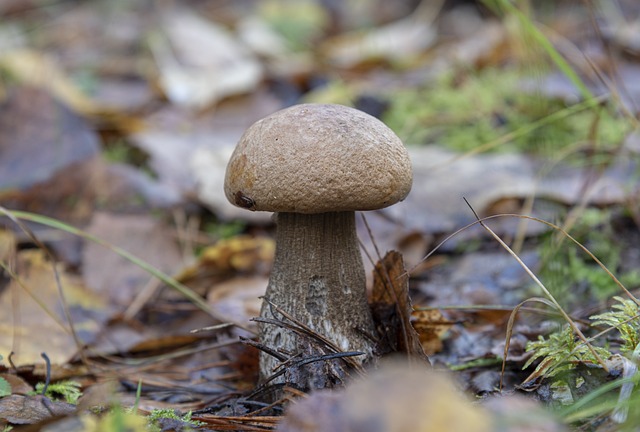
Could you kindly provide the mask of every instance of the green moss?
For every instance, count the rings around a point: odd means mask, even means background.
[[[585,301],[585,293],[595,300],[604,301],[619,292],[619,287],[611,277],[605,272],[588,256],[566,242],[558,243],[556,235],[548,234],[540,245],[540,253],[543,264],[539,272],[539,276],[561,304],[568,305],[574,305]],[[640,282],[640,272],[636,271],[621,272],[621,257],[624,245],[617,239],[613,228],[612,211],[608,209],[586,208],[571,231],[572,236],[582,243],[612,271],[625,286],[637,286]]]
[[[620,351],[625,354],[631,355],[637,348],[640,343],[640,309],[637,303],[632,300],[617,296],[613,299],[617,302],[612,305],[610,310],[604,313],[590,317],[594,325],[603,325],[616,328],[622,341]]]
[[[568,371],[572,370],[580,363],[586,363],[595,364],[596,360],[593,354],[587,346],[581,343],[574,334],[572,328],[568,325],[564,325],[562,329],[549,335],[545,338],[544,336],[538,336],[538,340],[528,342],[526,346],[526,351],[533,353],[522,369],[526,369],[538,360],[542,360],[537,366],[534,373],[550,378],[554,377]],[[599,347],[594,347],[595,351],[603,358],[609,357],[611,353],[606,349]]]
[[[447,74],[428,85],[418,89],[411,89],[394,93],[391,99],[391,107],[383,120],[408,144],[438,143],[456,151],[470,151],[481,145],[502,139],[505,135],[516,132],[552,114],[568,109],[564,102],[524,89],[523,84],[526,78],[521,71],[514,69],[486,69],[475,73],[468,73],[463,75]],[[532,129],[497,147],[496,150],[518,150],[540,154],[551,154],[567,146],[589,141],[593,132],[594,138],[606,148],[617,146],[631,129],[628,122],[608,109],[596,106],[558,119],[542,127]]]
[[[172,409],[155,409],[149,414],[148,419],[149,423],[154,426],[159,426],[163,419],[168,419],[177,421],[183,423],[185,427],[189,430],[189,426],[197,427],[205,425],[205,423],[198,421],[192,420],[192,413],[188,412],[182,415],[181,415],[176,411]]]
[[[266,0],[259,3],[258,13],[268,24],[286,40],[290,48],[296,51],[306,51],[323,32],[329,21],[328,17],[324,9],[313,1],[288,1]]]
[[[217,222],[219,221],[205,223],[203,228],[206,233],[217,239],[227,239],[236,236],[240,234],[244,231],[246,227],[246,222],[238,220],[234,220],[229,222]]]
[[[50,383],[46,391],[45,395],[51,399],[56,400],[62,399],[68,403],[73,404],[77,404],[78,400],[82,395],[80,388],[81,386],[78,382],[72,381],[58,381],[60,382]],[[45,384],[43,383],[37,383],[35,390],[35,394],[41,394]]]

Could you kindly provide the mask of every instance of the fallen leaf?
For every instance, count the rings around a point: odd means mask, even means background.
[[[62,306],[52,267],[41,250],[32,249],[20,251],[16,258],[16,274],[18,279],[12,277],[8,287],[0,293],[0,347],[5,350],[15,351],[13,358],[16,365],[42,363],[41,353],[46,353],[53,364],[61,364],[70,360],[79,349],[71,334]],[[107,318],[104,299],[87,289],[77,277],[59,268],[60,281],[71,318],[81,343],[91,343]]]
[[[632,157],[621,155],[602,175],[597,182],[590,183],[590,170],[559,164],[543,178],[538,175],[544,162],[528,156],[516,154],[496,154],[462,155],[434,146],[417,148],[410,146],[409,151],[414,171],[414,179],[412,191],[405,200],[384,210],[384,214],[393,222],[388,229],[395,230],[398,224],[429,233],[451,232],[475,221],[475,217],[464,202],[464,196],[480,216],[489,216],[493,204],[505,199],[517,198],[522,201],[532,196],[538,197],[534,204],[533,215],[547,220],[552,219],[566,207],[582,201],[585,184],[590,184],[587,199],[588,204],[601,206],[624,202],[638,192],[638,186],[633,177],[637,164]],[[514,233],[521,220],[502,220],[491,221],[491,228],[498,233]],[[463,233],[447,243],[453,246],[455,242],[484,232],[482,228],[477,227]],[[546,226],[534,222],[526,224],[527,233],[534,234],[546,231]]]
[[[181,202],[182,198],[163,187],[141,171],[131,166],[120,164],[108,164],[100,155],[61,170],[48,181],[34,185],[26,190],[7,193],[0,200],[0,204],[12,210],[21,210],[48,216],[80,228],[88,224],[96,210],[128,213],[164,209]],[[36,224],[28,224],[32,229],[62,261],[74,267],[80,266],[82,259],[82,241],[79,237]],[[15,229],[12,225],[6,225]]]
[[[85,120],[75,114],[44,90],[32,87],[18,87],[11,90],[9,97],[0,108],[0,192],[6,192],[14,189],[23,190],[36,184],[45,182],[62,170],[79,162],[90,159],[99,152],[99,141],[97,135]]]
[[[10,394],[22,394],[24,395],[32,391],[33,391],[33,387],[27,383],[27,382],[17,375],[6,373],[0,373],[0,379],[4,379],[8,383],[10,387]]]
[[[378,334],[381,339],[379,350],[384,353],[395,352],[405,353],[409,356],[428,360],[424,352],[418,335],[414,329],[410,320],[412,308],[408,290],[408,275],[405,270],[402,255],[395,251],[390,251],[385,256],[376,266],[374,270],[374,282],[370,302],[371,309]]]
[[[409,367],[406,363],[397,362],[392,365],[386,365],[363,379],[348,385],[344,391],[318,391],[290,406],[288,411],[278,428],[278,432],[367,432],[377,430],[391,432],[427,432],[431,431],[474,432],[495,430],[488,412],[466,400],[456,388],[445,372],[416,367]]]
[[[172,274],[179,268],[181,261],[181,253],[168,227],[150,215],[121,215],[97,212],[94,216],[86,231],[91,234],[121,248],[147,262],[165,273]],[[87,285],[97,292],[103,295],[114,305],[124,306],[130,304],[135,296],[154,276],[112,251],[87,239],[83,249],[83,275]]]
[[[542,404],[532,399],[517,394],[505,395],[507,396],[500,395],[491,397],[483,401],[481,406],[489,410],[493,418],[494,430],[498,430],[508,432],[562,432],[568,429],[549,410],[545,410]]]
[[[275,250],[275,243],[273,239],[264,237],[256,237],[245,235],[241,235],[218,241],[215,245],[205,248],[201,254],[200,259],[200,264],[210,268],[214,268],[224,273],[235,272],[239,272],[264,273],[268,272],[273,261]]]
[[[259,119],[277,110],[282,105],[272,96],[260,90],[249,95],[224,101],[218,104],[215,111],[208,111],[195,118],[188,112],[175,107],[167,107],[156,112],[145,119],[146,127],[130,136],[132,142],[149,156],[148,166],[152,169],[160,185],[174,194],[189,197],[194,197],[222,218],[228,220],[245,213],[242,217],[254,220],[268,221],[269,213],[248,212],[231,205],[221,192],[226,166],[233,149],[247,127]]]
[[[6,52],[0,55],[0,68],[23,84],[40,88],[44,93],[49,92],[72,108],[75,112],[90,115],[98,113],[102,110],[96,105],[69,80],[67,76],[51,56],[38,51],[25,49]]]
[[[435,309],[425,310],[414,311],[412,315],[412,324],[418,335],[424,351],[428,356],[439,352],[442,348],[442,338],[449,328],[454,324],[445,318],[439,310]]]
[[[239,235],[226,239],[220,240],[214,244],[203,249],[196,263],[181,270],[175,277],[179,281],[189,286],[199,292],[207,292],[212,285],[239,274],[246,275],[267,275],[271,268],[275,251],[275,243],[273,239],[265,237],[255,237],[247,235]]]
[[[388,24],[379,26],[367,31],[357,31],[340,35],[324,43],[323,50],[329,61],[337,67],[352,67],[366,61],[375,60],[395,61],[408,59],[417,56],[428,48],[436,41],[437,35],[434,22],[442,2],[436,2],[422,1],[413,13],[407,17]]]
[[[218,24],[204,19],[186,9],[177,8],[163,11],[162,30],[164,38],[157,35],[150,39],[152,51],[160,73],[160,84],[169,99],[175,104],[190,108],[201,109],[214,104],[227,96],[248,92],[254,89],[262,78],[262,66],[247,48],[236,40],[235,36]]]
[[[260,311],[262,303],[261,296],[264,296],[268,282],[268,278],[264,276],[256,276],[252,277],[237,277],[221,283],[216,284],[210,291],[207,297],[207,300],[213,310],[221,316],[233,318],[237,322],[244,322],[249,323],[250,319],[260,315]]]
[[[237,24],[238,36],[242,42],[254,52],[260,56],[280,61],[293,54],[286,46],[286,40],[271,27],[263,17],[253,14],[242,18]]]
[[[52,417],[67,415],[75,412],[76,406],[68,403],[52,401],[47,397],[40,395],[32,396],[12,395],[0,399],[0,419],[12,424],[35,424]]]

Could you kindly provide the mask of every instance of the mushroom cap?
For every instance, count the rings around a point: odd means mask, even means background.
[[[395,133],[379,120],[361,111],[346,106],[326,104],[300,104],[281,110],[256,122],[245,131],[233,153],[227,167],[225,179],[225,195],[232,204],[252,210],[311,214],[329,212],[369,210],[387,207],[405,198],[411,189],[412,181],[411,163],[406,149]]]

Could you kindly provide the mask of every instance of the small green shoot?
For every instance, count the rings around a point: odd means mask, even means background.
[[[590,349],[575,336],[570,326],[565,325],[561,330],[550,334],[547,338],[539,336],[537,341],[532,341],[526,344],[526,352],[533,352],[532,356],[525,364],[523,369],[527,368],[538,359],[543,359],[535,369],[534,374],[544,375],[549,378],[552,378],[563,372],[569,371],[575,368],[578,363],[589,363],[594,364],[598,362]],[[603,348],[594,346],[593,349],[603,358],[609,358],[610,352]]]
[[[496,365],[500,365],[502,362],[502,358],[497,356],[492,357],[475,359],[461,364],[455,364],[449,365],[449,369],[453,371],[461,371],[473,368],[477,368],[488,367]]]
[[[4,378],[0,378],[0,397],[3,397],[11,395],[11,386],[9,382],[5,379]]]
[[[590,317],[594,325],[603,325],[615,327],[619,333],[623,343],[620,347],[620,351],[625,354],[632,354],[640,342],[640,310],[638,304],[631,300],[616,296],[614,298],[617,303],[613,304],[610,311]]]
[[[139,404],[141,398],[142,386],[142,380],[139,380],[138,383],[136,390],[136,396],[134,404],[132,408],[132,412],[135,414],[138,412]]]

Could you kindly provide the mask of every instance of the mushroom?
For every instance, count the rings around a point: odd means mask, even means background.
[[[302,357],[351,351],[362,352],[355,359],[357,365],[363,365],[375,358],[375,329],[367,300],[365,274],[356,232],[355,211],[373,210],[389,206],[405,198],[412,186],[412,170],[408,154],[400,139],[381,121],[361,111],[341,105],[319,104],[301,104],[281,110],[255,123],[246,130],[234,151],[227,166],[224,189],[227,199],[237,206],[251,210],[276,212],[277,233],[275,259],[261,312],[260,344],[280,353],[277,357],[264,352],[260,353],[260,373],[263,381],[273,374],[282,360],[302,353]],[[305,389],[329,386],[349,375],[343,359],[308,366],[307,371],[281,380]],[[320,348],[307,337],[264,320],[282,318],[272,304],[329,341],[333,347]],[[328,380],[324,374],[331,371],[335,376]]]

